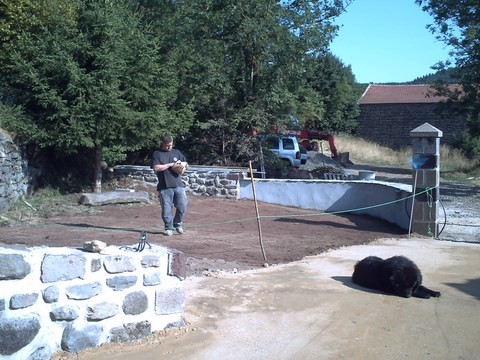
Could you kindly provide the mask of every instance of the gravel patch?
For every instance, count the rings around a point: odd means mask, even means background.
[[[443,206],[440,210],[440,219],[443,219],[444,228],[439,237],[441,240],[456,241],[473,242],[480,243],[480,188],[464,184],[452,182],[447,182],[443,181],[440,185],[440,199]]]

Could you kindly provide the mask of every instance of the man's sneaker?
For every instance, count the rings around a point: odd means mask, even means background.
[[[176,227],[175,229],[178,234],[183,234],[184,232],[184,231],[183,227]]]
[[[172,236],[173,234],[173,230],[165,230],[164,235],[168,236]]]

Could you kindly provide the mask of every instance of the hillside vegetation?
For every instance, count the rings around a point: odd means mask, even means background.
[[[336,144],[339,152],[350,152],[350,160],[355,163],[368,164],[382,166],[389,166],[405,168],[411,168],[411,161],[412,151],[410,147],[398,150],[394,150],[390,148],[356,137],[347,135],[336,136]],[[480,163],[477,158],[473,160],[466,157],[461,150],[445,145],[441,145],[440,152],[440,170],[442,178],[449,180],[470,183],[480,187]]]

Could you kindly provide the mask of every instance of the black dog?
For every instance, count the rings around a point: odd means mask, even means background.
[[[397,295],[408,298],[412,296],[427,299],[431,297],[440,297],[440,292],[434,291],[422,286],[422,276],[420,270],[413,261],[403,256],[395,256],[384,260],[375,256],[369,256],[355,264],[352,281],[357,284],[365,287]]]

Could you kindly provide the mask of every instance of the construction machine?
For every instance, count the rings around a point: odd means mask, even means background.
[[[300,145],[304,147],[309,151],[321,151],[323,154],[323,148],[321,145],[321,141],[328,141],[329,147],[332,155],[331,158],[338,163],[344,167],[354,164],[349,160],[349,152],[338,153],[335,144],[334,136],[327,132],[318,130],[298,129],[276,129],[275,132],[284,135],[289,136],[293,136],[297,138]]]

